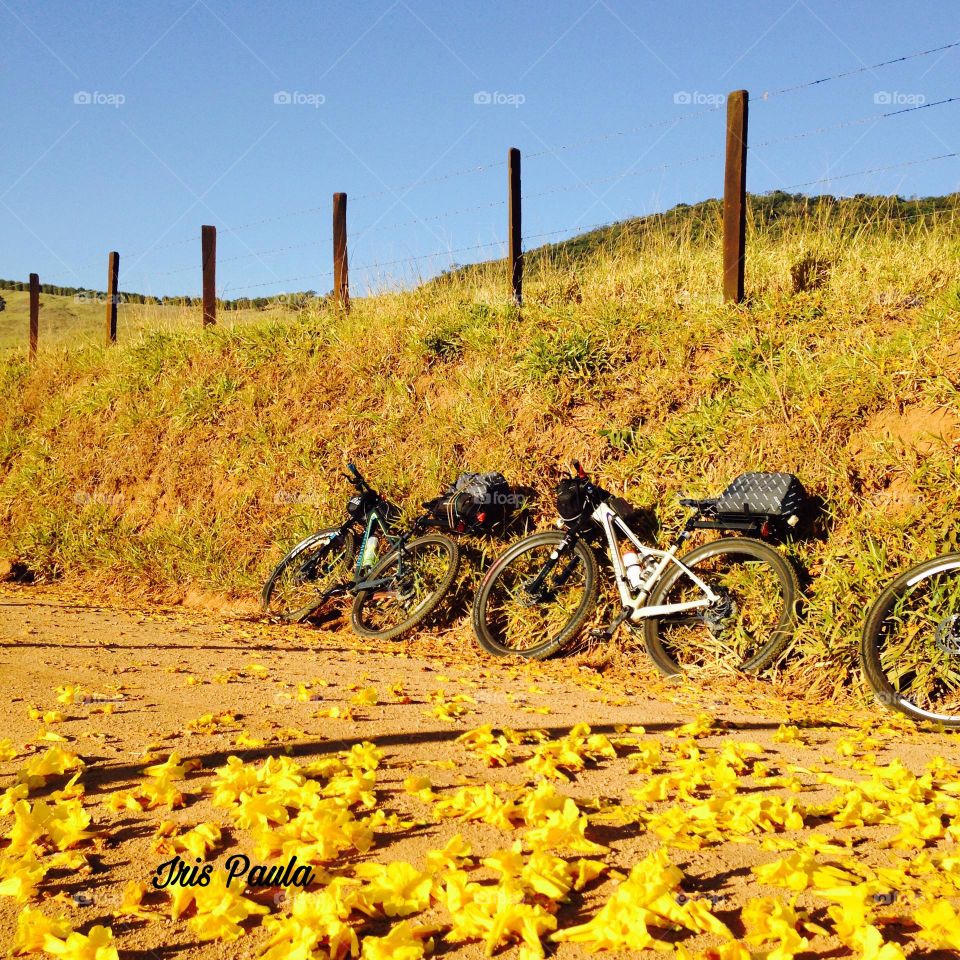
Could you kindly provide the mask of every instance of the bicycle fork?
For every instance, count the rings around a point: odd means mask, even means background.
[[[569,561],[564,569],[554,578],[553,583],[555,587],[563,586],[572,574],[578,559],[571,553],[574,542],[572,538],[568,536],[552,551],[548,559],[534,579],[523,586],[525,591],[532,599],[542,595],[547,580],[565,554],[570,553]]]

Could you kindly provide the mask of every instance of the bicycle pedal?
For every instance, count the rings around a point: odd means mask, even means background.
[[[591,631],[591,637],[595,639],[612,639],[617,630],[624,622],[628,621],[632,611],[630,608],[623,608],[614,620],[605,628],[596,628]]]

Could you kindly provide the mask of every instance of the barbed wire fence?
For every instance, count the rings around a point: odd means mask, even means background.
[[[458,256],[482,254],[482,259],[506,259],[507,297],[522,305],[525,244],[595,231],[619,223],[655,221],[666,214],[625,215],[590,224],[577,223],[549,231],[523,233],[522,203],[572,192],[608,188],[641,177],[724,159],[724,190],[722,200],[723,297],[729,302],[743,301],[746,240],[747,154],[799,142],[847,129],[868,128],[923,111],[944,110],[960,102],[960,94],[903,106],[878,101],[878,105],[897,107],[748,144],[748,111],[754,105],[765,110],[774,101],[833,83],[960,48],[960,40],[751,96],[744,90],[734,91],[706,108],[685,112],[673,118],[594,135],[528,152],[524,161],[542,162],[590,147],[661,130],[664,135],[681,124],[702,122],[727,110],[723,148],[668,162],[633,167],[619,173],[522,193],[519,150],[511,148],[505,160],[483,162],[350,197],[350,202],[372,211],[360,227],[347,231],[347,194],[334,194],[333,235],[257,250],[247,242],[248,232],[301,218],[314,218],[331,210],[327,205],[306,206],[231,226],[205,225],[197,235],[159,242],[123,257],[128,273],[139,278],[144,298],[156,302],[202,303],[204,325],[216,324],[218,308],[281,302],[292,294],[276,292],[262,296],[257,292],[305,284],[293,296],[315,295],[316,286],[331,284],[333,301],[342,309],[350,310],[350,277],[390,276],[415,271],[421,281],[425,272],[434,274],[459,267]],[[454,246],[382,261],[351,262],[349,251],[376,237],[406,227],[444,225],[463,217],[500,208],[506,208],[506,235],[484,242]],[[369,204],[384,198],[403,198],[414,190],[506,169],[508,173],[506,195],[424,216],[413,215],[383,222],[389,211],[378,216]],[[821,176],[778,188],[784,193],[923,165],[958,159],[960,151],[950,151]],[[106,292],[78,291],[105,304],[106,343],[117,341],[117,306],[125,300],[119,286],[120,253],[112,250],[108,256],[108,279]],[[295,252],[324,248],[332,241],[333,261],[328,269],[280,277],[269,261]],[[143,260],[160,252],[195,246],[201,244],[201,270],[195,262],[149,274],[136,269]],[[249,263],[263,268],[270,278],[216,287],[217,265]],[[40,295],[54,287],[41,284],[36,274],[30,274],[29,356],[37,355]],[[199,278],[199,294],[172,298],[151,294],[167,285],[168,277]],[[884,215],[884,222],[910,222],[932,215],[928,210]],[[240,252],[217,260],[217,236],[236,245]],[[90,266],[99,260],[90,260],[78,266]]]

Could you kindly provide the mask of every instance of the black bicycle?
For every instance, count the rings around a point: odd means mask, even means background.
[[[373,489],[351,462],[347,478],[356,490],[347,503],[348,518],[342,525],[317,531],[293,547],[271,574],[262,591],[262,608],[269,617],[284,622],[301,622],[319,615],[328,602],[339,596],[352,595],[351,625],[358,635],[383,639],[396,638],[419,624],[435,610],[456,579],[461,555],[457,543],[442,534],[423,534],[431,519],[421,516],[406,530],[397,529],[398,509]]]
[[[906,571],[888,585],[873,604],[865,620],[861,642],[861,661],[866,679],[882,704],[918,720],[927,720],[953,728],[960,727],[960,554],[950,554],[928,560]]]
[[[512,545],[489,569],[474,600],[473,625],[478,642],[492,654],[545,658],[575,640],[596,607],[598,598],[598,564],[593,542],[606,548],[621,602],[619,611],[607,629],[593,631],[597,637],[611,637],[622,624],[643,632],[648,653],[661,671],[672,676],[720,662],[744,671],[757,671],[775,660],[791,639],[796,619],[799,586],[794,568],[774,547],[748,536],[726,537],[702,545],[679,557],[678,553],[696,528],[733,529],[764,535],[770,524],[770,516],[741,512],[728,518],[717,511],[718,499],[680,501],[694,513],[668,550],[659,550],[643,543],[631,525],[632,506],[590,481],[576,462],[574,476],[560,481],[556,496],[563,529],[536,533]]]

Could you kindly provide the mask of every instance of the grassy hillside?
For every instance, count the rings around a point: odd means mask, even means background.
[[[359,300],[347,317],[320,303],[303,312],[202,332],[197,324],[131,337],[111,352],[94,345],[46,352],[32,368],[17,354],[0,363],[0,557],[17,558],[41,576],[105,581],[176,595],[196,588],[252,596],[282,547],[319,522],[340,516],[347,491],[339,470],[349,457],[392,496],[415,506],[461,469],[496,469],[542,490],[541,515],[552,513],[551,489],[559,468],[576,456],[610,486],[658,512],[666,537],[683,519],[675,497],[716,492],[745,470],[790,470],[828,504],[824,537],[794,549],[811,576],[808,610],[796,647],[839,683],[850,670],[863,608],[895,570],[958,544],[960,408],[960,237],[953,217],[864,220],[825,206],[788,218],[751,217],[748,259],[749,305],[724,307],[717,294],[719,252],[716,216],[648,226],[572,255],[531,256],[523,311],[504,302],[504,265],[486,264],[415,290]]]

